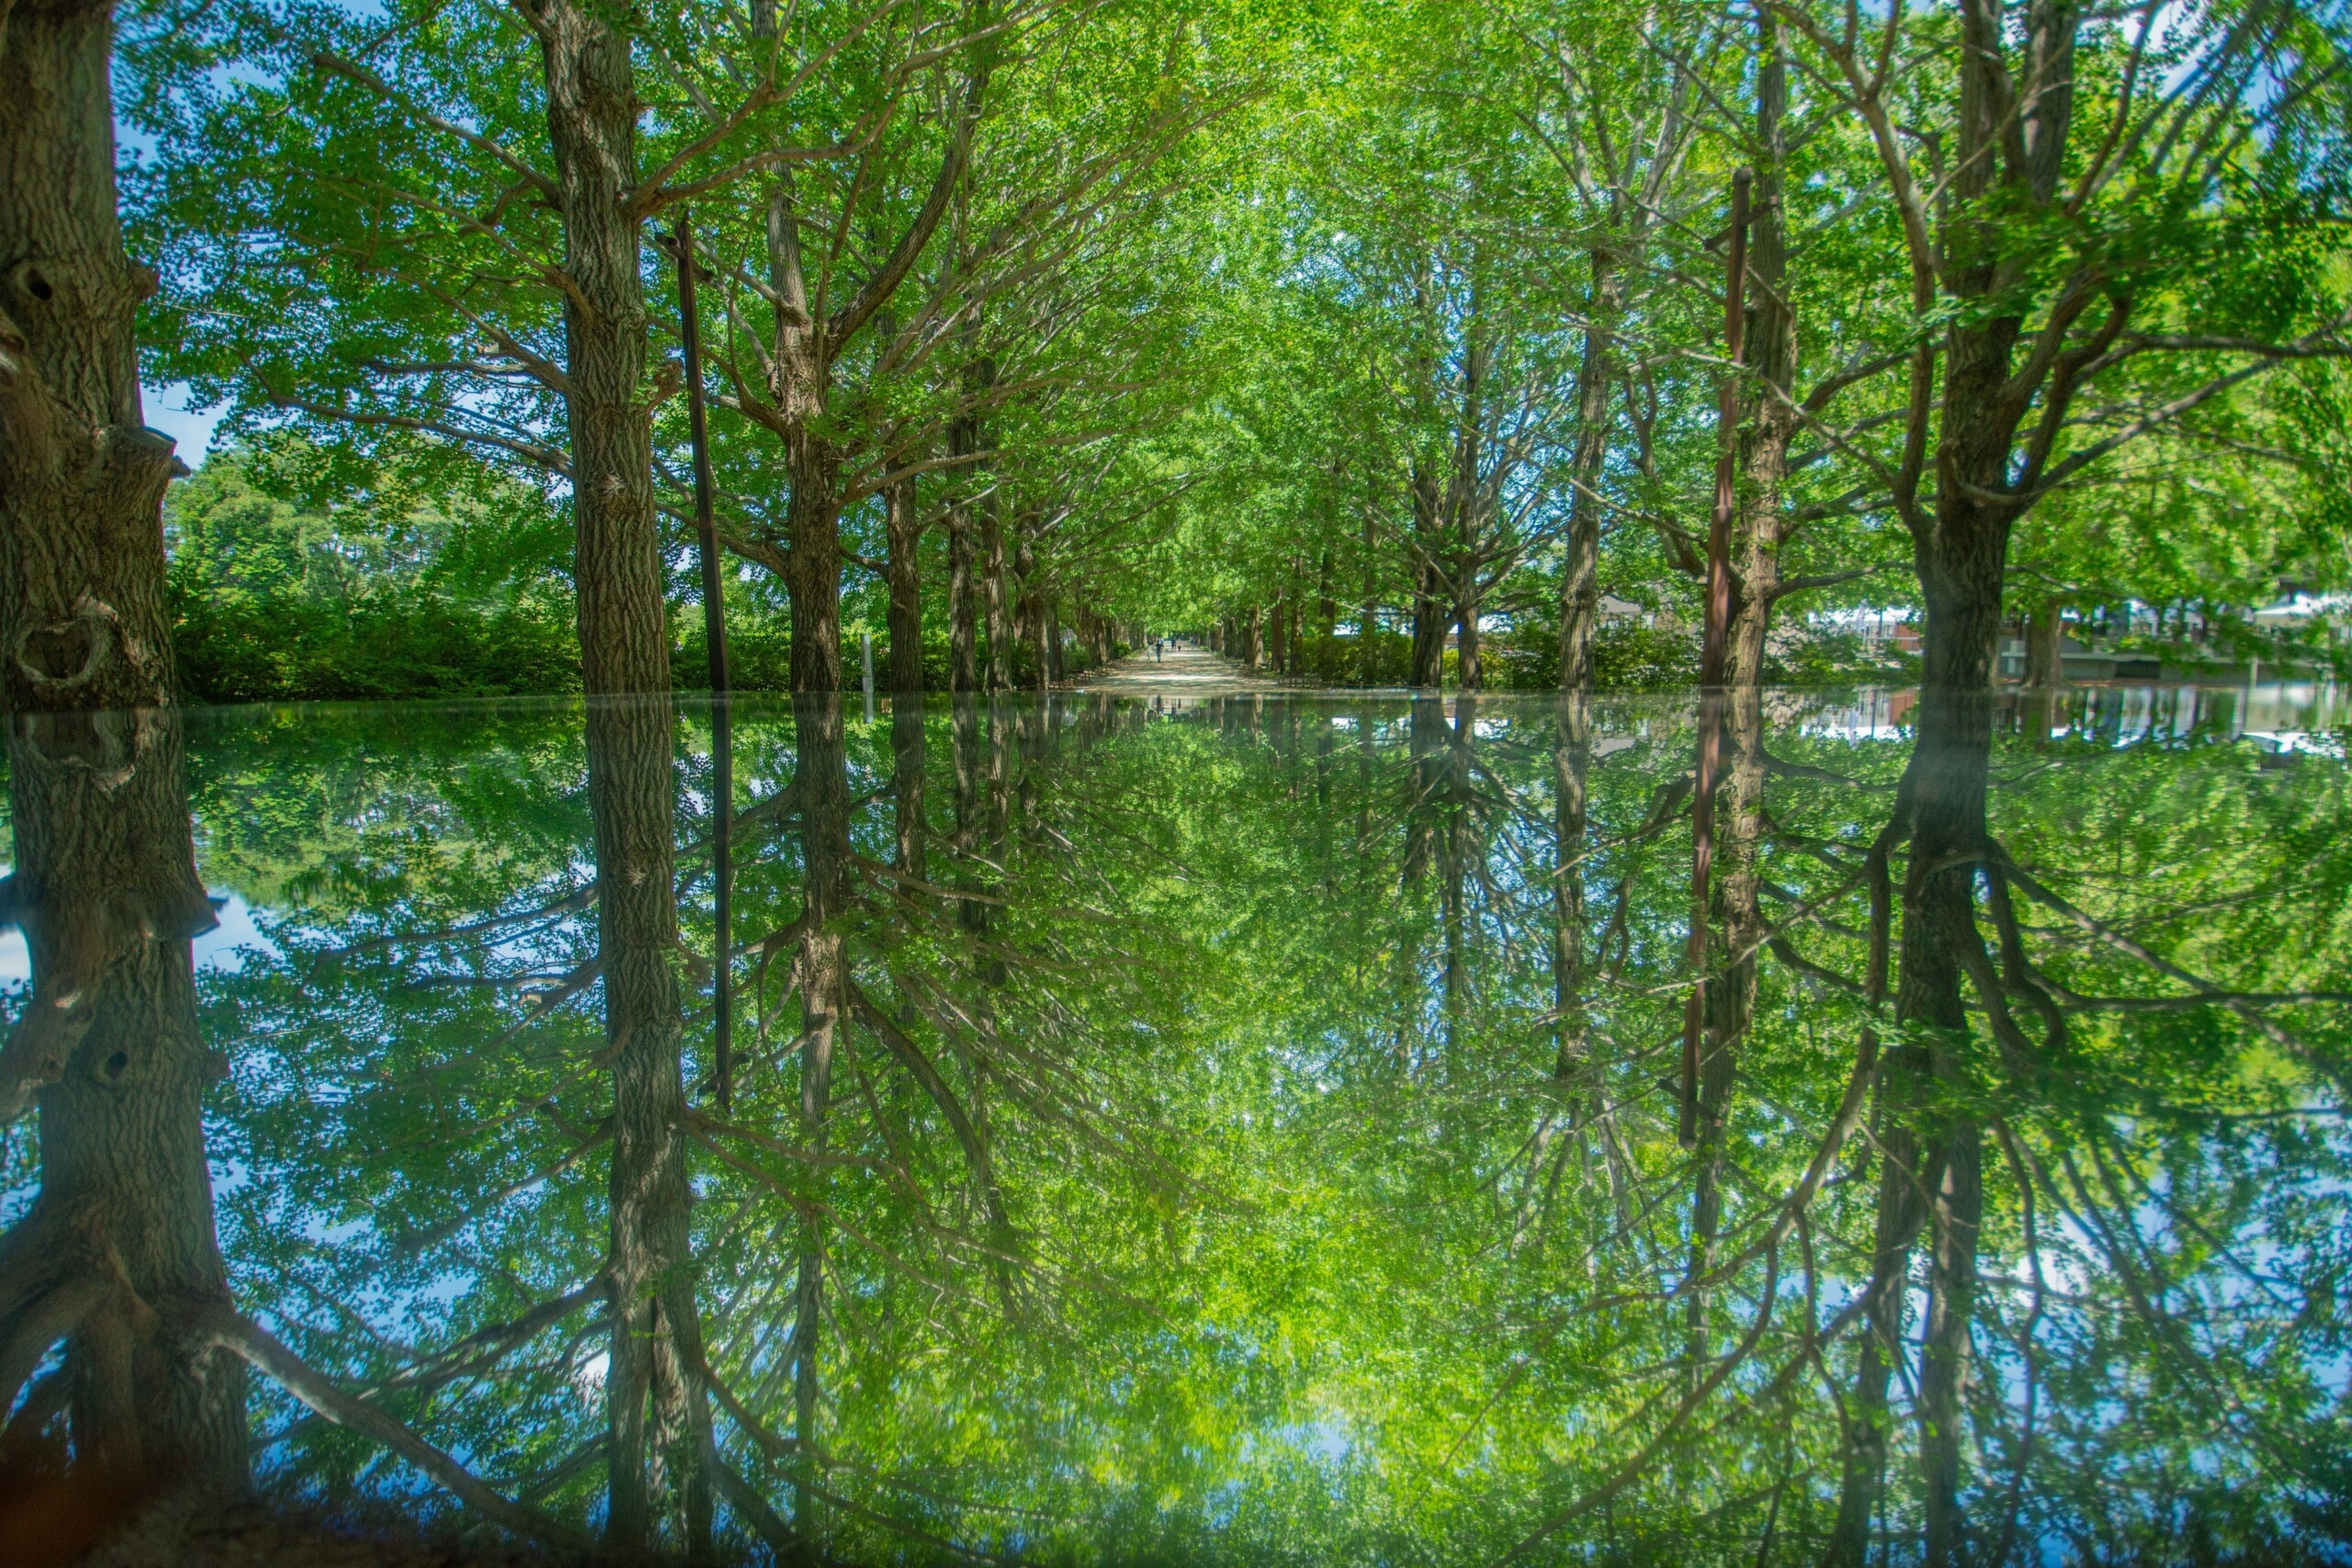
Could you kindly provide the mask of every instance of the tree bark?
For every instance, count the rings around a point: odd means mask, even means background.
[[[922,602],[919,555],[922,533],[913,480],[890,485],[885,491],[888,586],[888,626],[890,647],[888,668],[891,692],[902,695],[919,695],[924,689]]]
[[[792,688],[797,692],[834,693],[842,688],[840,592],[841,563],[838,504],[839,455],[830,441],[805,426],[787,440],[787,464],[791,487],[787,516]]]
[[[1364,504],[1361,534],[1363,581],[1357,622],[1358,678],[1361,683],[1368,687],[1377,682],[1378,671],[1376,640],[1379,614],[1377,577],[1377,515],[1372,494],[1368,494]]]
[[[953,468],[956,489],[947,513],[949,559],[950,684],[953,693],[970,694],[982,689],[979,655],[980,587],[975,581],[978,547],[967,492],[985,477],[981,464],[966,460]],[[948,427],[948,451],[951,458],[970,459],[982,449],[981,417],[976,407],[967,406],[957,412]],[[993,364],[976,354],[969,358],[963,374],[964,395],[968,406],[993,382]]]
[[[830,694],[800,694],[795,696],[796,775],[800,793],[805,876],[803,930],[797,964],[803,1014],[799,1096],[802,1143],[820,1154],[829,1143],[831,1077],[842,1021],[848,1011],[848,971],[837,918],[846,908],[852,891],[846,742],[841,706]],[[788,1349],[793,1374],[796,1436],[802,1446],[795,1521],[804,1535],[818,1534],[819,1503],[814,1485],[821,1385],[820,1358],[828,1241],[821,1219],[807,1218],[797,1270],[794,1325]]]
[[[591,699],[587,725],[590,806],[596,846],[599,953],[614,1092],[607,1286],[614,1319],[606,1383],[609,1479],[608,1538],[618,1551],[641,1551],[652,1539],[657,1506],[667,1493],[684,1511],[689,1542],[707,1542],[711,1480],[702,1461],[709,1417],[697,1370],[702,1363],[690,1242],[691,1194],[685,1163],[681,998],[673,962],[676,947],[673,825],[674,720],[667,695]]]
[[[1014,687],[1012,655],[1014,639],[1012,596],[1001,520],[996,497],[990,492],[981,502],[981,559],[984,575],[984,601],[988,635],[988,690],[1005,693]]]
[[[117,209],[110,73],[112,7],[68,4],[16,11],[0,43],[0,696],[6,699],[16,868],[7,888],[30,953],[33,992],[0,1057],[0,1119],[12,1120],[38,1094],[42,1187],[28,1213],[0,1243],[0,1343],[42,1351],[62,1335],[74,1456],[141,1485],[175,1481],[217,1494],[246,1484],[248,1461],[243,1366],[213,1346],[199,1321],[229,1302],[203,1139],[202,1092],[219,1068],[198,1036],[189,938],[215,923],[193,863],[166,612],[160,500],[174,467],[170,440],[142,427],[133,315],[154,278],[125,255]]]
[[[685,1253],[689,1194],[676,1122],[683,1110],[680,1005],[674,971],[673,715],[669,699],[668,633],[651,483],[650,412],[640,389],[647,346],[638,215],[628,206],[638,179],[635,140],[639,106],[628,36],[569,0],[539,0],[533,13],[542,44],[550,137],[562,193],[568,290],[565,313],[579,601],[592,818],[597,866],[599,950],[616,1096],[607,1280],[615,1313],[607,1384],[608,1539],[622,1551],[639,1551],[650,1536],[654,1491],[673,1472],[690,1521],[708,1519],[709,1479],[689,1451],[701,1393],[677,1364],[684,1346],[699,1343]]]
[[[710,1480],[699,1459],[709,1419],[696,1377],[700,1331],[688,1269],[688,1190],[678,1124],[684,1107],[679,993],[673,970],[673,718],[669,699],[669,640],[652,490],[649,406],[640,390],[647,345],[639,217],[628,205],[638,180],[635,139],[639,111],[629,38],[596,13],[560,0],[539,0],[533,13],[542,44],[550,138],[562,194],[566,255],[567,409],[571,453],[591,814],[597,865],[599,953],[616,1095],[607,1280],[615,1316],[607,1380],[608,1539],[622,1551],[640,1550],[651,1536],[655,1495],[674,1483],[692,1551],[707,1551]]]
[[[1623,286],[1614,251],[1597,245],[1590,254],[1592,297],[1578,371],[1577,438],[1570,465],[1574,483],[1561,590],[1560,685],[1564,694],[1590,694],[1594,678],[1594,648],[1599,620],[1598,549],[1602,516],[1599,490],[1609,443],[1609,396],[1613,376],[1613,334],[1623,301]]]
[[[638,181],[635,137],[639,112],[629,39],[598,12],[563,0],[529,0],[542,51],[550,143],[561,195],[566,277],[567,412],[576,538],[575,578],[584,690],[592,695],[668,692],[670,647],[652,482],[649,403],[642,392],[648,326],[642,285],[640,219],[628,204]]]
[[[1734,595],[1727,649],[1729,683],[1734,689],[1761,683],[1767,656],[1770,620],[1782,581],[1780,556],[1790,532],[1782,503],[1789,446],[1800,423],[1793,408],[1797,347],[1793,319],[1786,305],[1787,246],[1782,198],[1788,66],[1781,20],[1769,9],[1758,13],[1758,139],[1766,152],[1757,172],[1742,338],[1747,364],[1768,392],[1751,399],[1750,415],[1738,438],[1732,556]]]
[[[1433,689],[1442,683],[1443,641],[1451,607],[1434,550],[1439,504],[1438,484],[1434,472],[1417,457],[1411,479],[1416,558],[1412,627],[1413,640],[1409,684],[1416,688]]]
[[[952,503],[947,521],[949,581],[948,607],[950,628],[950,691],[967,696],[979,691],[978,586],[975,581],[975,551],[970,523],[960,502]]]
[[[2053,597],[2043,597],[2037,604],[2027,625],[2025,684],[2031,689],[2049,690],[2064,684],[2063,656],[2063,624],[2060,603]]]
[[[927,880],[926,758],[925,714],[921,704],[901,702],[893,704],[892,730],[896,854],[895,863],[919,881]]]
[[[202,1322],[231,1301],[217,1237],[202,1121],[204,1089],[222,1070],[199,1036],[189,938],[216,923],[194,868],[178,718],[167,709],[100,713],[19,711],[9,718],[8,753],[17,864],[12,886],[30,955],[34,992],[6,1055],[39,1066],[41,1193],[0,1247],[0,1340],[63,1333],[74,1455],[137,1489],[175,1483],[216,1495],[242,1490],[248,1477],[243,1364],[214,1346]],[[11,1087],[27,1087],[29,1075],[16,1066]]]
[[[0,689],[12,711],[149,707],[170,702],[174,690],[159,503],[175,465],[171,440],[143,426],[135,355],[134,310],[154,288],[154,272],[130,263],[117,218],[110,91],[111,7],[70,4],[19,11],[6,25],[0,66],[0,654],[7,661]]]
[[[1556,1043],[1555,1076],[1565,1080],[1583,1060],[1587,1051],[1588,1021],[1582,999],[1585,914],[1584,880],[1588,834],[1588,776],[1591,746],[1590,698],[1587,693],[1572,690],[1561,694],[1555,754],[1555,864],[1554,877],[1555,939],[1552,955]]]
[[[1794,325],[1785,304],[1786,244],[1781,201],[1788,69],[1777,18],[1767,11],[1758,17],[1758,140],[1767,153],[1758,171],[1747,256],[1743,357],[1758,379],[1781,394],[1752,398],[1749,417],[1737,437],[1732,546],[1733,599],[1727,638],[1728,687],[1722,705],[1730,754],[1727,797],[1714,852],[1721,866],[1712,886],[1720,958],[1710,964],[1699,1084],[1699,1147],[1692,1216],[1694,1269],[1711,1269],[1722,1213],[1722,1167],[1739,1047],[1753,1015],[1758,981],[1756,954],[1770,931],[1760,907],[1760,868],[1768,758],[1761,692],[1770,614],[1781,581],[1780,551],[1788,536],[1781,502],[1788,446],[1798,423],[1789,403],[1795,367]],[[1703,1340],[1704,1296],[1694,1293],[1690,1309],[1694,1366]]]
[[[1457,637],[1457,685],[1464,693],[1474,693],[1483,689],[1483,668],[1478,622],[1481,615],[1476,567],[1464,560],[1457,573],[1456,594],[1452,615]]]

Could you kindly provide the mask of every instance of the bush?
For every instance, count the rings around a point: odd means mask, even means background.
[[[1700,637],[1695,632],[1661,629],[1630,618],[1603,622],[1595,640],[1595,683],[1598,688],[1643,690],[1692,686],[1700,675]]]
[[[1596,642],[1596,684],[1621,689],[1687,686],[1698,679],[1697,638],[1684,633],[1657,631],[1630,619],[1603,623]],[[1487,688],[1500,691],[1549,691],[1556,688],[1558,677],[1557,626],[1532,621],[1487,635],[1480,648]],[[1329,686],[1363,685],[1358,641],[1352,634],[1306,639],[1302,662],[1304,677]],[[1374,649],[1374,686],[1404,686],[1410,679],[1411,638],[1400,633],[1376,632]],[[1458,654],[1448,649],[1442,659],[1442,680],[1450,686],[1458,679]]]
[[[1765,677],[1770,683],[1794,686],[1815,686],[1856,682],[1917,680],[1921,664],[1917,654],[1901,652],[1890,641],[1874,653],[1861,637],[1850,632],[1808,628],[1801,622],[1792,622],[1785,630],[1776,627],[1767,657]]]
[[[734,691],[783,693],[790,691],[790,641],[788,625],[780,617],[735,617],[726,626],[729,686]],[[673,608],[672,683],[674,691],[707,692],[710,686],[704,621],[698,602]],[[845,638],[844,676],[853,687],[859,680],[855,637]],[[885,648],[877,644],[876,655],[878,680],[887,667]]]
[[[1323,684],[1336,686],[1362,685],[1401,686],[1409,682],[1412,641],[1408,636],[1378,630],[1373,634],[1373,679],[1364,681],[1360,639],[1351,633],[1325,637],[1309,637],[1303,639],[1301,664],[1303,677]]]
[[[581,682],[574,633],[569,618],[532,604],[480,612],[436,598],[368,596],[340,605],[287,598],[251,598],[222,604],[175,576],[169,592],[182,698],[205,703],[313,699],[386,700],[430,696],[533,694],[577,691]]]

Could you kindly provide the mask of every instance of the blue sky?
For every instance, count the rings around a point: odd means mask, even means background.
[[[224,410],[219,408],[203,412],[191,411],[187,405],[188,388],[186,383],[174,383],[162,388],[141,387],[145,423],[173,437],[177,444],[177,456],[191,468],[199,467],[209,450],[213,430]]]

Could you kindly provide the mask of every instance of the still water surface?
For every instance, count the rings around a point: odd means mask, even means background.
[[[1888,828],[1912,748],[1913,694],[1774,695],[1730,743],[1715,853],[1710,1032],[1685,1089],[1694,702],[1245,697],[827,710],[740,699],[731,710],[733,1064],[722,1106],[713,1051],[713,713],[702,704],[591,728],[577,705],[203,711],[140,743],[135,767],[177,767],[217,926],[194,937],[194,1024],[209,1069],[186,1113],[209,1166],[227,1300],[261,1337],[219,1328],[170,1375],[243,1409],[254,1484],[313,1514],[498,1538],[482,1506],[564,1555],[618,1525],[664,1556],[708,1538],[720,1559],[1352,1563],[1813,1562],[1840,1544],[1896,1562],[1957,1543],[1971,1562],[2326,1556],[2352,1539],[2352,1407],[2346,1404],[2352,800],[2330,693],[2281,686],[1997,698],[1989,715],[1991,849],[1924,869]],[[141,1058],[108,1074],[104,1017],[6,1145],[6,1222],[62,1236],[43,1160],[70,1161],[76,1093],[136,1094]],[[5,1440],[14,1463],[62,1463],[100,1352],[85,1330],[48,1353]],[[1908,887],[1956,874],[1976,942],[1933,933]],[[628,896],[633,956],[602,963],[599,898]],[[1888,979],[1872,986],[1872,844],[1884,851]],[[1960,1012],[1939,1022],[1905,977],[1942,963]],[[17,810],[63,763],[13,744]],[[0,945],[12,1016],[28,1007],[27,947]],[[141,1177],[76,1167],[77,1202]],[[597,812],[629,863],[599,884]],[[643,870],[670,863],[675,942]],[[399,1423],[401,1443],[350,1417],[355,1404]]]

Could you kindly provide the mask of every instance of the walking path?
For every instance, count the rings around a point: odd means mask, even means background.
[[[1250,674],[1226,658],[1189,647],[1169,649],[1156,661],[1148,649],[1078,678],[1071,683],[1077,691],[1186,699],[1281,690],[1281,683]]]

